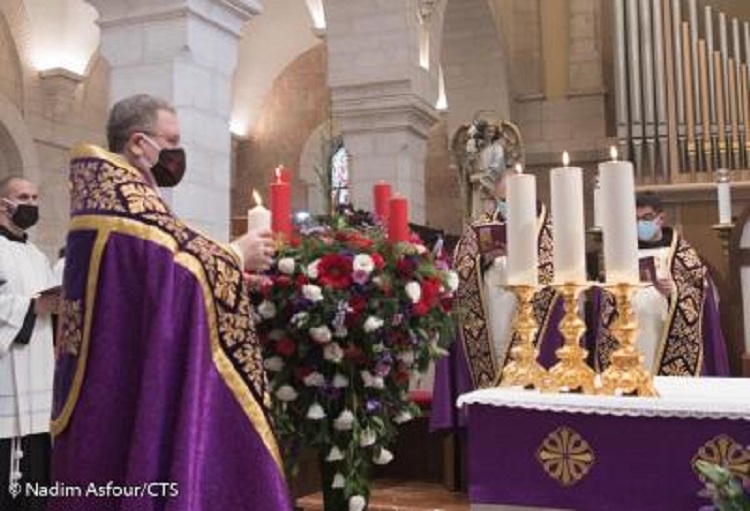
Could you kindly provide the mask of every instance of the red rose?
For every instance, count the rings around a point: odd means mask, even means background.
[[[420,300],[418,303],[413,306],[413,310],[414,314],[418,316],[422,316],[428,313],[430,308],[424,301]]]
[[[393,372],[395,381],[398,385],[407,385],[410,379],[410,373],[407,371],[403,370],[399,370],[395,372]]]
[[[367,307],[367,300],[360,295],[354,295],[349,301],[349,305],[353,310],[357,314],[361,314]]]
[[[397,273],[403,278],[408,279],[412,279],[417,268],[417,264],[411,257],[406,257],[399,260],[397,264]]]
[[[275,349],[278,354],[282,356],[288,357],[295,353],[296,349],[296,344],[292,340],[288,338],[284,338],[276,343]]]
[[[370,248],[373,244],[373,241],[365,237],[364,237],[358,235],[353,237],[348,241],[348,245],[354,249],[363,250]]]
[[[351,258],[342,255],[334,254],[322,257],[318,266],[319,276],[319,280],[324,286],[328,286],[335,289],[341,289],[346,288],[352,285],[352,262]]]
[[[375,268],[379,270],[381,270],[385,267],[384,258],[378,253],[370,254],[373,261]]]
[[[366,361],[366,357],[363,351],[359,346],[353,345],[348,345],[344,350],[344,358],[348,360],[354,361],[356,363],[362,364]]]
[[[441,300],[441,306],[443,310],[443,311],[447,313],[451,311],[453,306],[453,299],[450,297],[443,297]]]
[[[284,275],[280,275],[275,278],[275,284],[279,286],[286,287],[290,285],[291,284],[291,280],[288,276]]]
[[[296,278],[295,282],[297,287],[301,287],[305,285],[309,282],[306,276],[301,274],[299,274]]]
[[[421,283],[421,301],[424,301],[430,307],[436,305],[440,297],[440,291],[442,284],[439,280],[434,278],[432,279],[427,279]]]
[[[296,378],[302,381],[309,375],[313,372],[314,372],[312,368],[311,367],[303,366],[299,366],[301,367],[297,367],[294,371]]]

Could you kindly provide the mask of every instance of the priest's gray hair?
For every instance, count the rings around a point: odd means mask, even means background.
[[[154,132],[156,125],[159,111],[163,110],[176,114],[174,107],[168,101],[146,94],[139,94],[121,100],[112,107],[107,124],[107,135],[109,150],[116,153],[122,153],[131,134],[139,131],[148,132]]]

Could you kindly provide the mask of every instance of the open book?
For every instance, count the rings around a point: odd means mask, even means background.
[[[480,224],[473,227],[477,236],[478,241],[479,251],[485,260],[492,260],[495,258],[506,254],[507,236],[505,223],[492,222],[492,223]]]

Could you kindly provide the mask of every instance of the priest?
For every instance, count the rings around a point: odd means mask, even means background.
[[[645,279],[651,280],[652,285],[635,293],[632,302],[638,323],[637,345],[643,354],[645,366],[655,374],[672,376],[729,375],[729,370],[726,346],[720,327],[717,292],[707,267],[693,247],[673,228],[667,225],[666,214],[659,197],[654,194],[645,194],[638,197],[636,203],[639,255]],[[598,324],[595,330],[597,364],[601,370],[607,366],[610,354],[618,346],[610,330],[615,317],[613,296],[605,292],[600,298]]]
[[[109,151],[89,145],[74,148],[70,167],[71,212],[70,231],[67,241],[62,323],[56,374],[52,430],[54,437],[52,477],[61,487],[82,489],[82,493],[68,492],[52,500],[52,511],[166,510],[171,511],[247,510],[256,511],[292,509],[267,409],[268,396],[259,343],[255,333],[242,271],[263,269],[269,264],[272,241],[250,232],[229,246],[212,240],[179,220],[162,198],[158,188],[178,185],[186,167],[176,112],[168,103],[144,94],[118,101],[111,111],[108,123]]]

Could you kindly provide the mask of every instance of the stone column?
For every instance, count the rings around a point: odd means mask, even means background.
[[[421,224],[425,219],[425,163],[428,130],[438,119],[434,108],[438,93],[439,42],[441,34],[443,2],[431,0],[386,0],[376,1],[326,0],[328,56],[328,76],[332,97],[332,111],[351,157],[352,194],[355,207],[370,210],[372,206],[372,185],[379,180],[390,182],[394,191],[406,196],[410,203],[410,220]],[[420,40],[423,23],[428,23],[430,47],[427,67],[420,66]]]
[[[244,22],[262,10],[258,0],[97,0],[86,0],[99,10],[102,41],[101,52],[111,65],[111,103],[135,93],[151,93],[172,102],[177,109],[180,120],[183,144],[187,152],[188,168],[183,183],[164,194],[179,216],[193,226],[221,240],[229,238],[231,137],[229,126],[232,77],[236,66],[240,30]]]

